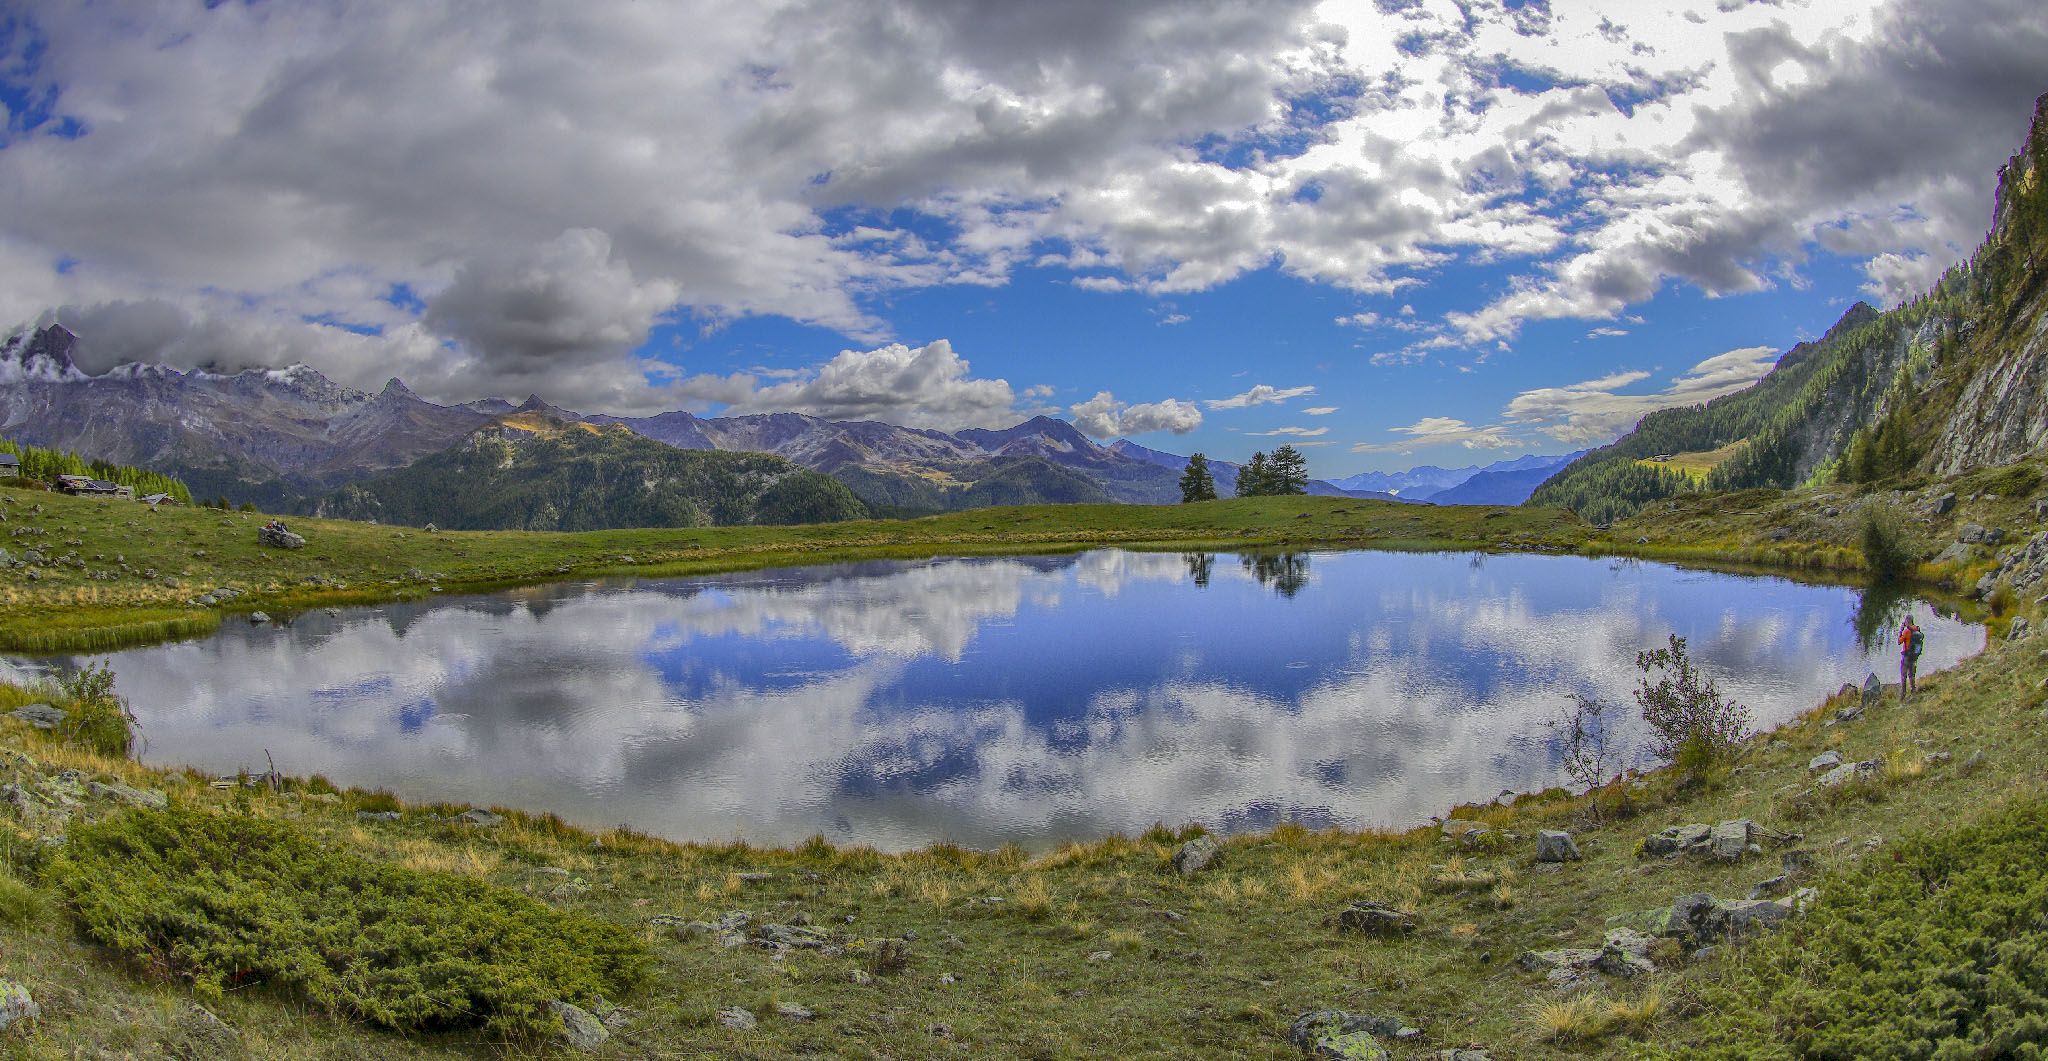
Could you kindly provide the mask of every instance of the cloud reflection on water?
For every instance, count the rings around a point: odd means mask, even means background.
[[[581,584],[303,617],[291,628],[231,628],[208,640],[118,653],[112,664],[143,721],[150,759],[227,770],[260,763],[267,748],[283,768],[419,797],[525,806],[593,825],[626,824],[672,838],[790,842],[812,834],[895,849],[947,839],[979,847],[1015,840],[1032,847],[1188,819],[1234,829],[1275,823],[1405,826],[1466,800],[1557,783],[1557,755],[1543,720],[1574,691],[1628,704],[1635,653],[1678,631],[1728,692],[1773,724],[1890,660],[1879,645],[1875,664],[1856,643],[1853,591],[1580,558],[1348,553],[1213,559],[1107,550],[1062,557],[865,564],[627,585]],[[1984,635],[1919,607],[1932,670],[1980,649]]]

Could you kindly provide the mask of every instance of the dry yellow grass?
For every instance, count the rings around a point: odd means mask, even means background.
[[[1603,996],[1587,993],[1576,995],[1560,1001],[1539,1001],[1528,1008],[1527,1020],[1539,1037],[1551,1042],[1587,1042],[1600,1039],[1616,1027],[1613,1004]]]
[[[1295,903],[1306,903],[1322,899],[1345,882],[1342,876],[1325,865],[1310,866],[1298,862],[1289,868],[1282,885],[1288,898]]]
[[[1053,910],[1053,896],[1044,876],[1033,875],[1017,888],[1010,900],[1011,907],[1018,915],[1031,920],[1042,920],[1050,916]]]
[[[392,861],[406,868],[420,871],[443,872],[474,878],[482,878],[501,867],[504,858],[498,851],[469,844],[454,846],[420,837],[405,837],[392,845]]]

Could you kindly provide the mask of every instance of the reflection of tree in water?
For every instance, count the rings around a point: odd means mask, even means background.
[[[1307,553],[1258,553],[1244,555],[1241,559],[1242,566],[1262,585],[1268,586],[1284,597],[1293,598],[1308,582],[1309,557]]]
[[[1210,580],[1215,557],[1209,553],[1184,553],[1183,557],[1189,574],[1197,587],[1206,587]]]
[[[1871,652],[1896,645],[1893,637],[1899,625],[1914,603],[1914,599],[1906,587],[1896,581],[1875,582],[1864,590],[1852,620],[1860,650]]]

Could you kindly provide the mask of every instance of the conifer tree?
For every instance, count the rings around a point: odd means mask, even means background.
[[[1183,503],[1213,500],[1217,498],[1216,488],[1205,455],[1198,452],[1190,456],[1188,464],[1179,482]]]
[[[1268,464],[1268,493],[1278,495],[1302,495],[1307,493],[1308,474],[1305,457],[1290,444],[1283,444],[1275,451]]]
[[[1248,497],[1265,496],[1273,492],[1270,487],[1272,477],[1269,460],[1265,452],[1255,452],[1241,468],[1237,476],[1235,493],[1237,497]]]

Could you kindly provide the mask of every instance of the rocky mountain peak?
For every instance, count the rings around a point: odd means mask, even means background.
[[[409,389],[398,377],[391,377],[378,394],[379,398],[395,401],[407,400],[412,401],[421,401],[417,394]]]
[[[232,377],[240,384],[277,394],[283,394],[300,401],[324,405],[350,405],[366,400],[368,395],[336,383],[317,370],[301,362],[278,369],[247,369]]]
[[[2028,137],[2020,150],[2000,171],[1995,201],[1992,241],[2000,241],[2015,234],[2014,230],[2024,227],[2024,203],[2039,198],[2043,164],[2048,158],[2048,93],[2037,99]]]
[[[0,383],[77,381],[89,378],[75,366],[71,355],[77,344],[77,336],[60,325],[52,324],[37,330],[20,332],[0,347]]]
[[[552,405],[536,393],[529,395],[526,400],[514,409],[514,413],[531,413],[566,421],[575,421],[583,419],[580,414]]]

